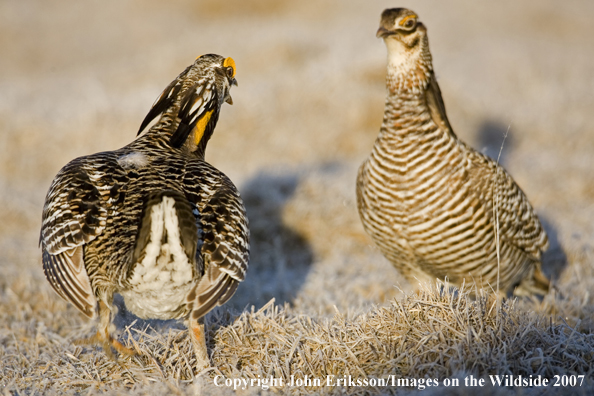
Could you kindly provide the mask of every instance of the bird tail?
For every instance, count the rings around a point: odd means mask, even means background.
[[[546,275],[542,271],[539,264],[535,266],[533,276],[525,279],[514,291],[514,295],[521,296],[537,295],[542,296],[546,295],[549,291],[550,287],[550,282]]]
[[[149,193],[146,198],[137,237],[135,250],[133,256],[133,261],[138,262],[146,253],[147,247],[151,241],[160,242],[162,236],[158,235],[151,235],[153,232],[151,225],[153,221],[166,221],[172,215],[177,218],[177,230],[175,233],[185,251],[187,258],[191,261],[195,260],[198,242],[198,226],[196,216],[194,209],[183,193],[172,190],[164,190]],[[162,213],[159,217],[160,212],[167,211],[167,203],[168,199],[174,212],[171,214]],[[152,211],[154,207],[158,210],[156,212]],[[163,227],[167,228],[166,223]]]

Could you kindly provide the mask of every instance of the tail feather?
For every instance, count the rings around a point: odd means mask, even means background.
[[[140,261],[146,253],[146,249],[151,239],[152,208],[156,205],[160,205],[165,197],[172,198],[175,202],[174,206],[177,216],[181,242],[188,258],[191,262],[195,260],[198,243],[198,225],[192,206],[183,193],[172,190],[161,190],[163,191],[152,192],[147,195],[142,216],[141,226],[139,227],[133,259],[134,263]]]
[[[550,287],[550,282],[546,275],[541,271],[540,265],[536,265],[534,269],[533,276],[525,279],[514,291],[514,295],[520,296],[524,296],[537,295],[542,296],[546,295],[549,291]]]

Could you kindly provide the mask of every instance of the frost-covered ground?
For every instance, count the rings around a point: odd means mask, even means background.
[[[520,300],[509,317],[525,319],[533,309],[552,321],[551,329],[537,321],[515,324],[523,329],[536,329],[538,337],[551,336],[550,344],[528,344],[525,354],[488,367],[486,357],[469,353],[463,372],[510,374],[541,352],[541,360],[529,365],[535,373],[551,365],[592,377],[592,328],[594,272],[594,150],[594,3],[586,0],[525,2],[415,1],[311,0],[297,1],[262,0],[152,1],[54,2],[8,0],[0,3],[0,251],[0,390],[28,393],[99,389],[114,393],[195,392],[200,385],[179,382],[192,376],[191,369],[178,367],[181,356],[170,353],[166,329],[145,347],[155,355],[117,366],[98,351],[71,346],[73,336],[89,330],[83,317],[55,295],[43,277],[38,241],[42,204],[51,180],[65,163],[77,156],[120,147],[132,140],[142,119],[161,90],[198,55],[211,52],[235,58],[239,85],[232,90],[234,106],[224,106],[217,129],[207,151],[207,159],[234,180],[245,200],[252,229],[252,259],[248,278],[228,305],[211,315],[213,360],[242,355],[243,366],[223,373],[248,378],[256,373],[282,375],[315,373],[315,365],[299,354],[301,336],[332,345],[336,340],[324,326],[354,337],[365,323],[361,314],[390,318],[396,324],[405,319],[391,302],[410,308],[409,301],[447,301],[447,296],[411,295],[416,286],[402,279],[373,246],[360,225],[356,211],[354,185],[356,169],[370,151],[382,119],[384,93],[385,47],[375,34],[382,9],[402,5],[414,9],[428,28],[434,64],[451,123],[459,137],[495,157],[507,132],[501,161],[528,195],[546,227],[553,246],[545,257],[545,272],[552,277],[559,291],[540,304]],[[240,337],[258,337],[266,356],[276,356],[276,364],[250,360],[237,345],[223,340],[236,327]],[[423,359],[402,363],[387,352],[375,363],[396,375],[432,373]],[[232,322],[236,314],[265,306],[273,297],[277,305],[289,304],[287,310],[266,313],[279,329],[254,312]],[[357,367],[367,375],[376,374],[369,365],[341,366],[322,361],[337,372]],[[444,375],[457,375],[460,368],[446,358]],[[397,351],[406,344],[395,335],[377,342],[393,342]],[[341,347],[328,360],[346,359],[350,352]],[[555,354],[571,346],[575,360]],[[309,320],[316,322],[305,331],[295,323]],[[251,321],[260,327],[250,336],[245,326]],[[205,375],[203,386],[211,386],[212,374]],[[492,328],[511,329],[495,321]],[[396,335],[406,327],[393,327]],[[460,312],[476,309],[463,305]]]

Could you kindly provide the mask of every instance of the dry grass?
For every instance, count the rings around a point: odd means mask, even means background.
[[[298,378],[325,378],[330,375],[338,377],[349,375],[358,378],[384,378],[392,374],[405,378],[434,378],[461,377],[465,375],[485,376],[490,374],[541,375],[548,377],[561,373],[572,374],[590,373],[594,349],[594,335],[584,335],[565,324],[553,324],[549,317],[518,310],[512,300],[500,304],[483,296],[472,300],[465,291],[450,292],[441,283],[392,302],[389,306],[373,309],[369,312],[350,319],[338,312],[331,320],[314,321],[308,316],[296,314],[289,309],[271,305],[257,312],[245,313],[229,326],[217,333],[213,360],[222,374],[231,378],[242,377],[250,378],[271,376],[284,378],[287,383],[292,375]],[[347,389],[354,394],[364,394],[372,389]],[[303,393],[307,388],[295,388],[290,392]],[[378,388],[377,392],[389,390]]]
[[[441,383],[447,378],[463,379],[471,374],[478,378],[492,375],[541,376],[551,379],[556,375],[585,375],[584,385],[572,390],[586,393],[593,390],[594,333],[584,334],[566,323],[538,313],[538,303],[531,302],[532,312],[526,311],[526,301],[521,309],[514,300],[497,301],[480,292],[477,298],[469,298],[469,290],[456,290],[439,283],[356,316],[342,314],[337,310],[333,317],[314,319],[287,306],[276,306],[272,300],[258,311],[251,310],[236,317],[222,309],[209,316],[207,324],[213,367],[199,374],[192,368],[195,362],[190,341],[185,330],[171,328],[157,332],[140,326],[123,328],[122,337],[140,356],[111,361],[98,349],[72,345],[72,338],[82,334],[63,336],[55,333],[41,321],[29,319],[26,326],[1,334],[3,348],[0,363],[4,391],[32,394],[71,394],[91,390],[116,394],[123,392],[142,394],[154,391],[153,386],[178,394],[191,394],[200,389],[209,392],[226,391],[215,386],[213,379],[217,376],[248,381],[274,377],[277,381],[273,390],[286,394],[320,393],[329,394],[377,394],[407,391],[417,386],[337,386],[336,379],[351,376],[354,381],[378,379],[436,379]],[[291,384],[292,379],[320,379],[321,386]],[[263,387],[256,384],[245,389],[249,393],[259,393]],[[333,386],[326,386],[329,375],[332,382]],[[462,393],[467,390],[462,386],[457,390]],[[31,302],[32,296],[21,296]]]
[[[594,32],[594,3],[571,0],[559,7],[558,1],[475,3],[459,0],[388,1],[329,0],[186,1],[108,0],[98,3],[0,1],[0,287],[0,395],[59,394],[156,395],[165,394],[232,394],[234,390],[212,384],[216,374],[232,379],[314,377],[351,375],[354,379],[397,377],[446,379],[495,374],[534,375],[576,374],[588,377],[582,388],[547,388],[546,393],[592,394],[594,310],[594,190],[592,180],[594,141],[594,54],[588,51]],[[234,57],[238,66],[239,87],[233,89],[234,106],[225,106],[206,158],[232,178],[245,200],[253,236],[250,271],[230,303],[207,316],[213,370],[196,374],[188,340],[181,324],[136,321],[122,310],[117,319],[121,338],[142,354],[112,362],[98,348],[75,346],[72,341],[94,331],[81,314],[54,294],[43,275],[37,243],[43,200],[52,178],[65,163],[75,157],[128,144],[155,97],[174,76],[200,54],[208,51]],[[392,6],[412,7],[428,27],[434,62],[450,119],[459,137],[496,157],[505,131],[512,125],[500,160],[523,188],[543,220],[551,241],[551,251],[544,258],[544,269],[557,288],[542,301],[520,300],[503,302],[500,307],[481,293],[474,301],[464,291],[452,292],[439,286],[412,285],[404,281],[375,248],[361,227],[356,210],[354,188],[356,169],[369,152],[381,123],[385,48],[374,35],[381,9]],[[237,393],[414,394],[416,389],[371,387],[301,388],[296,386],[270,390],[252,387]],[[543,389],[487,387],[480,390],[485,395],[542,394]],[[422,394],[476,394],[476,388],[426,388]]]

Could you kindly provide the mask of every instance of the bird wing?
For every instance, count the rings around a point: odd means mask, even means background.
[[[477,190],[485,192],[484,197],[480,200],[492,203],[489,208],[493,213],[494,226],[498,228],[500,242],[509,244],[521,250],[535,260],[539,260],[542,252],[547,250],[549,245],[546,233],[538,217],[525,194],[503,167],[490,158],[469,148],[471,166],[469,174],[473,185],[477,186]]]
[[[468,176],[473,179],[473,186],[484,186],[475,190],[480,191],[490,191],[486,200],[491,199],[496,210],[496,216],[495,220],[499,222],[499,230],[500,240],[508,243],[520,249],[535,259],[540,259],[541,251],[545,251],[548,247],[548,240],[545,232],[534,210],[523,192],[506,171],[494,161],[471,148],[467,146],[472,166]],[[447,117],[445,108],[440,89],[433,72],[432,72],[426,92],[426,101],[433,121],[444,130],[455,136]],[[484,175],[493,175],[490,178]]]
[[[445,131],[447,131],[455,136],[455,135],[447,117],[445,106],[440,89],[433,71],[431,73],[429,83],[425,92],[425,98],[431,117],[435,123]]]
[[[95,316],[96,299],[84,263],[84,245],[97,237],[105,229],[110,203],[121,198],[122,191],[121,184],[111,182],[111,176],[94,168],[88,168],[84,165],[92,162],[79,157],[66,165],[58,174],[54,180],[47,195],[43,211],[40,239],[44,272],[53,289],[66,300],[71,302],[86,315],[92,318]]]
[[[202,245],[200,253],[203,258],[204,272],[195,293],[191,293],[188,299],[193,308],[192,318],[197,319],[203,316],[217,305],[222,305],[232,297],[239,283],[244,280],[248,266],[249,250],[249,233],[247,219],[243,203],[235,187],[224,175],[222,183],[202,208],[200,212],[200,219],[202,234]]]
[[[547,250],[549,244],[546,233],[538,217],[523,191],[521,189],[507,172],[499,165],[495,172],[495,183],[493,189],[493,202],[495,219],[498,223],[500,239],[509,243],[524,251],[536,259],[540,259],[541,252]]]

